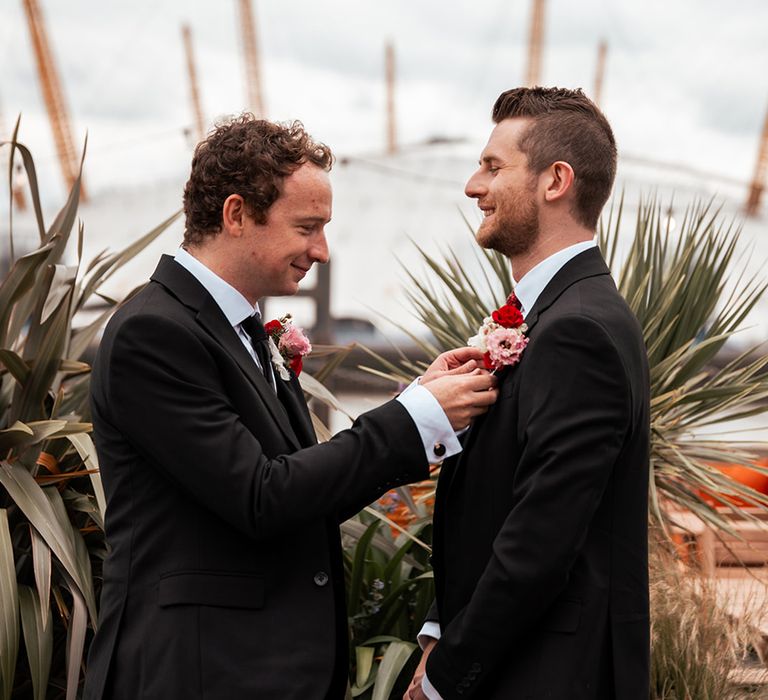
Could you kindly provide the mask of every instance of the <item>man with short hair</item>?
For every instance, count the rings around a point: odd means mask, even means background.
[[[95,436],[107,499],[106,536],[110,550],[105,561],[99,626],[91,650],[84,697],[135,700],[341,700],[348,675],[344,574],[338,524],[394,486],[428,477],[428,462],[460,450],[455,433],[495,400],[494,379],[474,365],[480,353],[467,348],[439,357],[421,383],[358,419],[352,427],[319,446],[296,375],[286,366],[260,320],[258,302],[262,297],[293,294],[312,266],[329,261],[324,229],[331,217],[330,149],[310,139],[299,123],[281,126],[246,115],[219,126],[197,147],[184,196],[186,228],[183,246],[174,257],[163,256],[148,285],[117,311],[107,327],[93,368],[92,403]]]
[[[500,370],[498,403],[470,427],[462,453],[444,462],[439,480],[434,515],[433,562],[437,600],[419,637],[424,654],[405,698],[504,700],[547,698],[551,700],[647,700],[649,693],[649,642],[647,512],[649,440],[649,375],[641,327],[620,295],[594,240],[598,217],[610,193],[616,169],[616,148],[611,128],[600,110],[579,90],[536,88],[511,89],[499,96],[492,113],[496,125],[465,190],[484,213],[476,240],[509,257],[516,286],[508,303],[521,309],[529,337],[518,364]]]

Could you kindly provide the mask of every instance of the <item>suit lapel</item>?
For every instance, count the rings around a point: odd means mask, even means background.
[[[549,282],[525,317],[525,322],[528,327],[527,335],[530,336],[541,315],[554,304],[564,291],[579,281],[593,276],[611,274],[599,249],[595,247],[586,250],[565,263]],[[465,434],[462,441],[463,449],[448,475],[448,491],[452,488],[460,471],[464,468],[472,442],[483,423],[485,419],[485,413],[476,419]],[[500,371],[500,383],[515,381],[515,373],[519,367],[507,367]],[[489,410],[499,410],[495,406]]]
[[[281,403],[218,305],[206,290],[192,275],[169,256],[163,256],[151,279],[161,284],[183,304],[196,312],[196,320],[211,336],[235,361],[258,393],[264,404],[295,450],[302,446],[292,427],[287,414]]]
[[[541,314],[554,304],[564,291],[574,284],[584,279],[600,275],[609,275],[610,272],[598,247],[594,247],[582,252],[564,264],[547,285],[538,297],[531,310],[526,314],[525,319],[529,334],[538,321]]]
[[[278,397],[288,413],[290,420],[303,447],[311,446],[317,443],[317,439],[306,402],[298,380],[294,372],[290,370],[290,380],[283,380],[277,377]]]

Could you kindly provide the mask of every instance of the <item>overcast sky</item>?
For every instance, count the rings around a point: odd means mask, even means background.
[[[481,146],[490,128],[489,109],[499,92],[524,81],[530,1],[480,0],[459,3],[431,0],[390,0],[383,2],[340,0],[255,0],[268,117],[281,120],[298,118],[339,154],[378,153],[384,145],[383,46],[391,38],[397,50],[399,136],[406,143],[440,135],[465,137]],[[683,164],[747,181],[751,178],[768,101],[768,3],[764,0],[579,0],[547,0],[542,84],[592,89],[598,40],[605,38],[610,45],[602,103],[624,153]],[[185,176],[192,151],[182,131],[193,122],[179,25],[186,20],[192,27],[204,110],[209,120],[247,108],[235,0],[196,2],[176,0],[40,0],[78,142],[88,130],[89,142],[86,170],[91,191]],[[21,0],[0,0],[0,104],[5,132],[22,113],[21,139],[31,146],[50,196],[59,196],[62,189]]]

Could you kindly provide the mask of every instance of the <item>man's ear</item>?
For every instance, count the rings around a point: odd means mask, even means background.
[[[565,196],[568,192],[572,191],[575,175],[572,167],[566,161],[555,161],[545,172],[545,183],[546,185],[544,193],[545,200],[549,202],[554,202]]]
[[[232,194],[227,197],[222,208],[222,231],[227,233],[232,236],[238,237],[242,236],[244,230],[246,213],[245,208],[245,204],[242,196],[238,194]]]

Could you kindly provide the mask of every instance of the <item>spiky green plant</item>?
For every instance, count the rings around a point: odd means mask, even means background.
[[[653,198],[639,204],[632,245],[620,264],[617,249],[624,205],[623,196],[599,226],[599,244],[610,266],[619,289],[643,327],[651,373],[651,516],[667,532],[677,509],[692,511],[714,528],[733,532],[727,517],[707,500],[707,493],[735,496],[762,512],[768,513],[768,497],[730,478],[714,466],[719,463],[738,463],[766,472],[755,461],[755,450],[768,451],[768,445],[745,445],[732,440],[703,438],[701,430],[716,425],[726,427],[736,420],[768,412],[768,355],[754,346],[721,366],[712,363],[727,341],[735,335],[748,314],[764,294],[768,283],[755,277],[748,279],[733,261],[741,227],[724,221],[721,211],[710,204],[695,202],[687,209],[678,233],[671,232],[665,206]],[[433,335],[434,343],[409,334],[429,359],[445,350],[465,344],[491,310],[501,304],[513,286],[508,261],[498,253],[477,249],[476,275],[452,250],[438,258],[418,248],[429,273],[425,275],[406,270],[411,282],[406,294],[414,314]],[[399,363],[388,362],[374,353],[382,369],[368,370],[396,381],[408,382],[427,365],[402,357]],[[724,499],[725,509],[743,517],[754,517],[753,512]]]
[[[103,518],[105,502],[90,432],[88,401],[89,365],[81,359],[117,303],[98,291],[103,283],[171,224],[176,214],[119,253],[102,253],[85,266],[81,259],[84,231],[82,222],[75,227],[81,180],[75,182],[65,205],[48,227],[44,223],[34,162],[30,151],[16,140],[17,124],[12,141],[0,145],[11,150],[11,173],[16,152],[20,154],[26,171],[39,239],[36,250],[16,258],[13,235],[13,201],[10,207],[8,243],[12,267],[0,286],[0,700],[16,697],[76,697],[81,677],[87,627],[96,623],[98,582],[104,549]],[[74,267],[65,265],[65,251],[74,228],[77,236],[77,258]],[[77,326],[81,312],[97,297],[101,307],[94,319]],[[20,636],[24,641],[27,659],[18,659]]]
[[[341,526],[347,545],[344,552],[348,611],[350,625],[351,695],[366,700],[387,700],[395,689],[404,692],[405,676],[404,670],[413,666],[417,646],[412,643],[434,597],[433,577],[428,565],[428,547],[420,538],[431,529],[427,518],[410,526],[407,530],[400,528],[379,511],[369,508]],[[392,532],[393,528],[400,531],[396,537]]]

